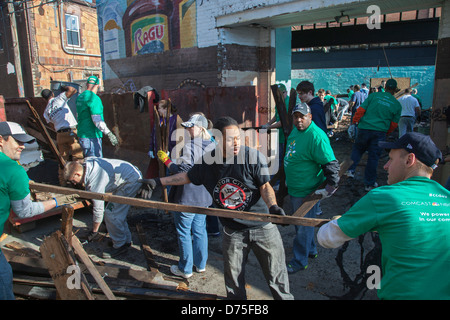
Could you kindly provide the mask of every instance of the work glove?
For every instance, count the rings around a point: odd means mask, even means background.
[[[168,153],[164,152],[163,150],[159,150],[157,153],[158,159],[168,167],[169,167],[170,163],[172,162],[170,158],[169,157]]]
[[[56,207],[59,207],[63,205],[70,204],[77,202],[77,198],[81,197],[77,194],[72,194],[70,195],[63,195],[57,196],[52,199],[54,199],[56,203]]]
[[[160,186],[161,184],[159,177],[154,179],[141,179],[137,181],[142,183],[142,185],[140,189],[137,194],[143,199],[150,200],[153,192],[159,184]]]
[[[316,195],[320,195],[322,200],[323,199],[330,197],[334,194],[337,189],[327,184],[325,187],[326,188],[316,190],[315,193]]]
[[[107,137],[108,137],[110,141],[113,146],[117,146],[119,143],[119,142],[116,136],[111,132],[110,131],[107,135]]]
[[[155,158],[153,151],[150,151],[149,150],[148,155],[151,159]]]
[[[277,205],[272,205],[269,209],[269,213],[272,214],[282,216],[286,216],[286,215],[283,209]],[[287,226],[287,224],[276,223],[282,226]]]

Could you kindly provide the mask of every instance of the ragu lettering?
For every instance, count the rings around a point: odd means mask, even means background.
[[[161,40],[164,36],[164,34],[165,30],[164,25],[160,24],[161,25],[157,25],[150,27],[147,31],[143,31],[142,28],[137,29],[134,35],[135,51],[136,52],[146,44],[152,41],[157,40]]]

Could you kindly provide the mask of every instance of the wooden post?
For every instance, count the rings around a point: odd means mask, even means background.
[[[89,288],[83,280],[83,278],[79,279],[80,286],[79,288],[68,286],[71,282],[72,273],[70,271],[69,267],[74,268],[76,274],[76,261],[69,252],[68,246],[65,245],[65,239],[62,235],[61,231],[58,230],[49,237],[45,238],[40,248],[41,255],[55,284],[58,295],[62,300],[94,300]],[[77,275],[82,276],[81,272]]]
[[[72,237],[73,221],[74,209],[71,205],[66,205],[62,207],[62,220],[61,231],[64,236],[66,239],[70,247],[72,246]]]

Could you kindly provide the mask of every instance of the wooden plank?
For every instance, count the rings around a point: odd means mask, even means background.
[[[37,121],[39,127],[41,131],[41,132],[46,139],[52,151],[55,155],[57,160],[59,163],[61,168],[64,168],[66,162],[65,162],[55,144],[49,134],[45,126],[36,110],[32,106],[28,100],[26,100],[28,106],[31,112]]]
[[[160,121],[160,117],[157,109],[157,105],[155,105],[154,108],[154,122],[156,138],[156,143],[159,149],[165,150],[163,148],[163,138],[164,140],[162,133],[164,131],[165,125],[161,125]],[[165,176],[166,168],[164,163],[163,163],[157,158],[158,165],[159,169],[159,174],[160,178]],[[163,189],[162,199],[164,202],[168,202],[168,198],[167,189],[166,187],[161,188]],[[157,153],[153,156],[157,157]]]
[[[419,83],[415,83],[415,84],[409,87],[398,92],[393,96],[397,99],[405,94],[405,90],[407,89],[411,89],[417,86],[418,84]]]
[[[73,248],[76,254],[87,268],[90,273],[105,295],[109,300],[116,300],[116,298],[95,267],[76,236],[72,236],[72,242]]]
[[[322,197],[313,193],[304,198],[304,200],[301,206],[296,210],[292,216],[297,217],[303,217],[314,207],[321,198]],[[343,178],[345,173],[354,161],[347,159],[340,165],[340,170],[339,175],[341,179],[340,178],[339,184],[341,184],[344,179]],[[322,189],[326,186],[326,182],[323,182],[318,188],[318,189]]]
[[[154,255],[150,247],[147,243],[146,234],[144,229],[140,223],[138,223],[137,225],[136,223],[136,228],[141,245],[141,248],[143,252],[147,262],[147,269],[150,271],[158,272],[159,267],[155,260],[154,259]]]
[[[69,288],[68,284],[72,280],[68,279],[73,275],[67,272],[70,266],[76,266],[76,261],[70,254],[64,244],[65,240],[60,231],[58,230],[48,237],[46,237],[40,247],[40,251],[43,259],[55,284],[59,297],[63,300],[93,300],[92,294],[88,290],[89,288],[83,285],[79,288]]]
[[[63,235],[64,235],[70,247],[71,245],[72,247],[72,239],[73,221],[74,209],[72,206],[68,205],[64,205],[63,207],[62,205],[62,216],[61,231]]]
[[[290,133],[289,128],[288,117],[284,98],[283,98],[281,93],[278,87],[278,85],[272,85],[271,87],[275,102],[275,106],[278,112],[282,126],[282,129],[285,135],[286,140]]]
[[[113,195],[111,194],[98,193],[80,190],[77,189],[76,192],[81,198],[101,200],[111,202],[132,205],[132,206],[152,208],[156,209],[180,212],[188,212],[230,218],[236,218],[253,221],[270,222],[280,224],[289,224],[309,226],[313,226],[318,227],[330,221],[329,219],[323,219],[307,218],[292,216],[282,216],[260,213],[213,208],[208,208],[195,206],[191,206],[147,200]],[[75,189],[38,183],[34,182],[30,182],[30,188],[34,190],[64,194],[73,194]]]

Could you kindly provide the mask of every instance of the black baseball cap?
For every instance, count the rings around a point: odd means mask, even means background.
[[[408,132],[398,139],[397,141],[393,142],[379,141],[379,147],[387,149],[403,149],[411,153],[414,153],[418,160],[419,160],[426,165],[434,169],[437,167],[438,160],[442,162],[442,153],[436,146],[429,136],[416,132]]]
[[[22,126],[14,122],[10,122],[4,121],[5,122],[0,122],[0,135],[4,137],[9,136],[11,136],[18,141],[24,143],[30,143],[32,142],[36,139],[26,133]]]

